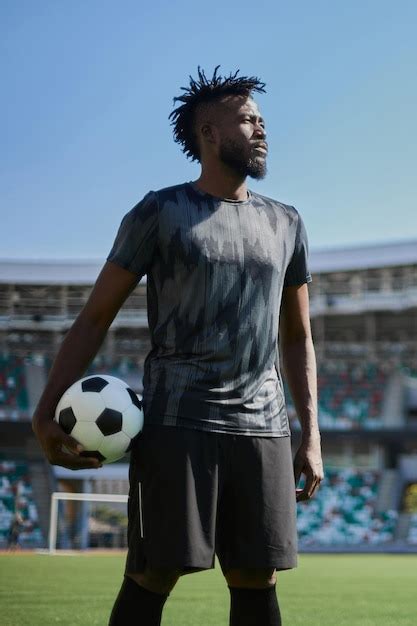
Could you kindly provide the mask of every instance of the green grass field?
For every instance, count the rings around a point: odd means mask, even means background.
[[[298,569],[279,574],[277,587],[284,626],[415,626],[417,622],[417,556],[365,555],[301,555]],[[0,623],[4,626],[50,626],[56,624],[68,626],[105,626],[116,594],[120,585],[124,562],[122,556],[57,556],[16,554],[0,556],[0,598],[1,610]],[[162,626],[227,626],[229,597],[220,569],[185,576],[179,581],[166,606]]]

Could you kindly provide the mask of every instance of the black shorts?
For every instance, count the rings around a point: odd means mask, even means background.
[[[147,426],[140,435],[131,454],[128,514],[128,549],[126,573],[142,572],[146,567],[158,569],[175,569],[183,572],[213,568],[216,553],[224,571],[231,568],[274,568],[278,570],[294,568],[297,562],[296,502],[290,437],[257,437],[215,433],[168,426]]]

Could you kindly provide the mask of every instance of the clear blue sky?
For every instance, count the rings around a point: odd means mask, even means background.
[[[311,248],[417,238],[417,79],[417,1],[353,0],[226,2],[113,0],[2,0],[0,7],[2,97],[0,101],[1,258],[106,258],[122,216],[148,191],[198,177],[198,166],[188,162],[173,140],[168,118],[174,97],[200,64],[209,74],[218,63],[225,73],[240,68],[243,74],[257,75],[267,83],[267,93],[256,98],[266,120],[270,147],[269,174],[264,181],[249,184],[255,190],[296,206],[305,219]]]

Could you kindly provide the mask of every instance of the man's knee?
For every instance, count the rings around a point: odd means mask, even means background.
[[[274,586],[276,582],[276,574],[274,568],[265,568],[261,569],[256,568],[252,569],[230,569],[223,571],[225,577],[229,587],[247,588],[254,589],[261,589]]]
[[[143,572],[129,573],[125,574],[142,587],[153,592],[163,594],[168,594],[174,587],[180,575],[180,571],[164,569],[154,569],[147,568]]]

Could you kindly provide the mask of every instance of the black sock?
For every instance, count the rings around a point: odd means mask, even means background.
[[[281,618],[276,593],[275,586],[262,589],[235,588],[229,587],[231,595],[230,626],[281,626]]]
[[[139,585],[127,575],[124,580],[114,605],[109,622],[109,626],[160,626],[163,607],[169,594],[160,594],[147,590]]]

